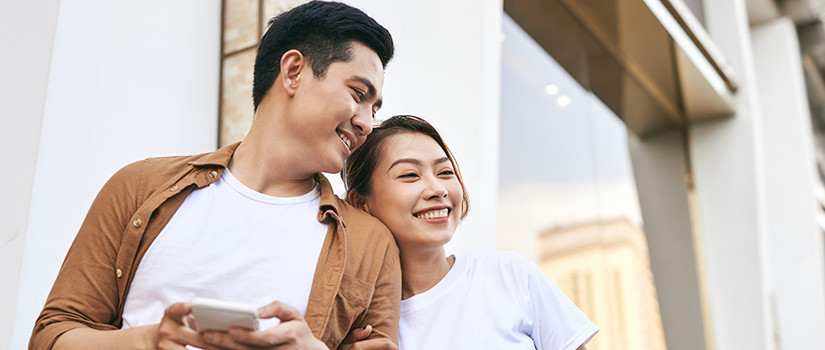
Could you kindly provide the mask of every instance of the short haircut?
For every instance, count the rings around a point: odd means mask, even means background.
[[[284,53],[292,49],[300,51],[310,63],[315,77],[322,78],[330,64],[337,61],[348,61],[351,57],[352,41],[359,42],[367,46],[377,54],[384,68],[392,58],[395,49],[390,33],[383,27],[361,10],[339,2],[311,1],[272,18],[269,22],[269,27],[259,43],[253,74],[253,103],[255,111],[280,72],[280,61]]]
[[[453,167],[456,176],[463,192],[460,218],[465,218],[469,209],[469,198],[457,163],[452,153],[436,129],[430,124],[419,117],[408,115],[398,115],[384,121],[379,127],[374,127],[372,133],[368,135],[363,145],[356,149],[345,162],[341,176],[346,188],[346,199],[353,205],[352,193],[356,193],[363,197],[371,194],[371,180],[383,154],[387,139],[392,135],[404,133],[420,133],[433,139],[445,153]]]

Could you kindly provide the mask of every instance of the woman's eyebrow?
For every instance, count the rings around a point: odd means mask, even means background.
[[[420,166],[423,163],[419,160],[414,158],[402,158],[395,161],[389,166],[388,171],[398,164],[401,164],[406,163]]]
[[[413,158],[402,158],[395,161],[389,166],[388,171],[398,164],[404,164],[402,163],[417,165],[415,166],[420,166],[424,163],[421,160]],[[433,165],[437,165],[442,163],[449,162],[449,158],[445,156],[446,157],[439,158],[433,161]]]

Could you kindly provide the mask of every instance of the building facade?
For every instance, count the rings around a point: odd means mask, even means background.
[[[601,327],[600,333],[587,345],[588,349],[638,350],[664,350],[666,347],[654,282],[649,262],[645,234],[639,227],[624,219],[602,222],[593,222],[563,227],[546,228],[540,235],[541,258],[540,267],[573,302],[594,322]]]

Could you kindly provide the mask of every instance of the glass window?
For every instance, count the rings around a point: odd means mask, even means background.
[[[588,349],[664,349],[665,345],[644,235],[643,227],[629,153],[626,126],[598,98],[583,88],[543,49],[512,20],[506,14],[503,20],[499,195],[497,244],[500,249],[516,251],[533,258],[549,276],[602,330],[589,345]]]

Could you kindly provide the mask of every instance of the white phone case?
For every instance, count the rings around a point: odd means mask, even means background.
[[[189,302],[195,319],[195,325],[198,331],[202,332],[207,330],[226,331],[233,327],[238,327],[256,330],[259,330],[259,322],[256,308],[245,304],[205,298],[194,298]]]

